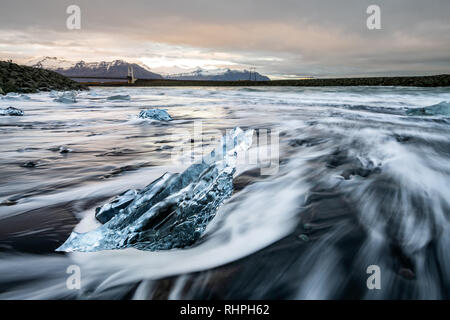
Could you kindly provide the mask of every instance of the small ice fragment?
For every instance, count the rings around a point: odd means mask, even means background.
[[[13,107],[9,107],[5,109],[0,109],[0,115],[5,116],[23,116],[24,114],[25,113],[21,110]]]
[[[139,118],[146,119],[150,119],[162,121],[169,121],[173,120],[172,118],[165,109],[149,109],[145,110],[141,110],[140,115],[139,113]]]
[[[24,94],[20,94],[11,92],[2,97],[2,100],[7,100],[20,101],[28,100],[32,99],[28,96]]]
[[[130,100],[130,96],[128,95],[113,95],[115,96],[111,96],[107,97],[107,100]]]
[[[55,102],[66,103],[75,103],[77,102],[76,98],[77,94],[75,91],[71,91],[69,92],[65,92],[60,95],[56,98],[54,100]]]

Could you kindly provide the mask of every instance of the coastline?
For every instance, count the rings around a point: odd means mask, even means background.
[[[312,79],[290,80],[254,81],[242,80],[244,81],[209,81],[187,80],[151,79],[138,79],[134,84],[130,84],[121,82],[84,82],[83,84],[89,86],[122,86],[149,87],[206,86],[242,87],[253,86],[302,86],[307,87],[338,86],[394,86],[417,87],[450,87],[450,74],[442,74],[444,75],[422,76],[394,77],[373,77],[351,78],[334,78]]]
[[[58,91],[81,90],[88,90],[88,88],[82,84],[74,81],[54,71],[26,66],[4,61],[0,61],[0,95],[4,95],[10,93],[35,93],[45,91],[58,90]]]

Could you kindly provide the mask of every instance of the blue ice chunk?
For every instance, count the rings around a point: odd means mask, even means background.
[[[170,121],[173,119],[172,118],[165,109],[149,109],[145,110],[141,110],[140,115],[139,113],[139,118],[146,119],[150,119],[162,121]]]
[[[68,92],[64,92],[56,97],[54,100],[55,102],[64,103],[75,103],[77,102],[76,98],[77,94],[78,93],[74,91],[70,91]]]
[[[13,107],[8,107],[5,109],[0,109],[0,115],[5,116],[23,116],[24,114],[25,113],[21,110]]]
[[[203,157],[201,162],[193,164],[181,173],[167,173],[157,179],[140,191],[128,191],[115,199],[98,210],[97,215],[102,213],[105,223],[95,230],[85,233],[73,232],[66,241],[57,251],[94,251],[132,247],[144,250],[160,250],[185,247],[194,244],[200,237],[208,224],[214,217],[219,206],[233,194],[233,180],[238,152],[248,149],[252,142],[253,130],[244,131],[236,127],[223,137],[218,147],[208,155]]]

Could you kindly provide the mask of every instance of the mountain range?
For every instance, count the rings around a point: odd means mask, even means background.
[[[44,69],[52,70],[65,76],[90,77],[123,78],[127,76],[128,68],[130,64],[133,68],[134,76],[138,79],[161,79],[186,80],[230,81],[248,80],[269,81],[269,78],[258,73],[246,70],[240,71],[241,70],[221,69],[207,70],[198,68],[193,71],[189,72],[162,76],[162,75],[151,71],[148,67],[142,64],[130,63],[123,60],[116,60],[109,62],[102,61],[100,62],[86,62],[82,61],[74,62],[54,57],[45,57],[31,60],[26,63],[29,66]]]
[[[223,69],[205,70],[200,68],[198,68],[192,72],[169,75],[164,78],[168,79],[183,80],[195,80],[218,81],[238,81],[242,80],[263,81],[269,81],[269,78],[258,73],[253,71],[243,70],[244,71],[239,70]]]
[[[133,68],[134,76],[139,79],[162,79],[163,77],[159,74],[151,72],[146,66],[134,63],[129,63],[122,60],[115,60],[111,62],[89,62],[89,63],[82,61],[76,62],[72,62],[54,57],[44,57],[44,58],[32,60],[27,63],[27,65],[34,67],[51,70],[66,76],[91,77],[114,77],[123,78],[127,76],[128,72],[128,67],[130,64]]]

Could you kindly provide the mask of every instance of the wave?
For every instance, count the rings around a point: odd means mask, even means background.
[[[8,94],[4,96],[0,96],[1,101],[2,100],[9,101],[27,101],[31,100],[31,97],[27,95],[23,94],[13,93],[8,93]]]
[[[116,121],[128,114],[136,116],[143,105],[153,105],[153,88],[130,88],[125,91],[140,99],[122,105],[102,99],[105,108],[100,111],[90,110],[79,103],[67,112],[50,113],[35,101],[26,104],[27,110],[39,116],[42,123],[30,122],[34,128],[40,128],[55,116],[68,126],[89,116],[95,120],[76,135],[91,133],[101,134],[72,143],[74,131],[57,128],[59,140],[49,140],[48,147],[70,144],[77,152],[67,157],[48,151],[37,131],[27,131],[25,142],[8,140],[3,166],[14,164],[16,184],[0,184],[6,196],[48,188],[46,194],[29,196],[1,210],[20,216],[23,211],[38,208],[50,218],[37,227],[23,228],[24,238],[18,232],[1,242],[2,249],[32,241],[41,250],[45,239],[50,243],[46,254],[0,253],[0,298],[7,299],[78,299],[277,299],[448,299],[450,284],[450,201],[449,128],[446,116],[405,116],[408,110],[445,103],[450,99],[449,89],[356,88],[296,89],[261,88],[257,96],[234,89],[215,88],[219,94],[204,99],[206,90],[157,89],[167,95],[155,105],[170,104],[170,112],[187,122],[176,120],[167,125],[134,126],[132,121],[144,123],[148,120]],[[167,164],[156,150],[164,145],[176,146],[181,135],[196,118],[205,121],[206,131],[225,130],[231,127],[266,128],[279,133],[279,169],[271,175],[262,175],[263,163],[247,165],[236,164],[231,193],[229,176],[215,167],[158,167]],[[17,149],[37,146],[49,154],[58,172],[53,177],[46,168],[34,170],[16,167]],[[80,290],[68,290],[66,268],[71,265],[80,266],[83,283]],[[113,177],[67,188],[73,175],[84,178],[91,174],[104,176],[112,168],[120,168]],[[381,290],[367,290],[367,266],[378,265],[381,271]],[[73,235],[64,254],[52,252],[72,231]],[[211,208],[191,190],[198,190],[206,196],[218,195]],[[34,222],[36,217],[35,211],[27,211],[19,221]],[[37,150],[18,155],[37,159],[47,159]],[[253,144],[249,153],[261,155],[261,145]],[[111,95],[111,89],[95,89],[104,97]],[[223,181],[223,194],[217,191],[214,181]],[[171,182],[180,181],[181,177],[187,177],[186,188]],[[265,143],[260,129],[253,142]],[[109,154],[112,149],[118,156],[99,156],[92,160],[90,155]],[[73,231],[74,214],[82,219]],[[165,231],[172,226],[176,230],[170,239]],[[52,109],[68,111],[64,105],[52,105]],[[157,190],[166,190],[160,199],[153,195]],[[43,176],[59,187],[49,188]],[[133,208],[133,204],[143,203],[142,212]],[[200,218],[193,223],[189,218],[191,213]],[[63,217],[55,207],[67,209]],[[94,208],[102,204],[96,218]],[[200,174],[192,168],[206,168]],[[6,122],[8,132],[15,129]],[[120,152],[132,148],[136,153]],[[151,166],[134,167],[143,162]],[[6,229],[10,224],[5,220],[2,224]],[[32,144],[32,136],[40,139]],[[77,169],[67,170],[63,164]],[[136,171],[126,171],[128,165]],[[107,202],[115,194],[120,195]]]
[[[443,101],[439,103],[434,105],[433,105],[421,108],[415,108],[407,110],[407,115],[416,116],[450,116],[450,102],[448,101]]]

